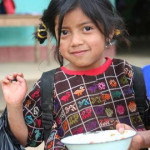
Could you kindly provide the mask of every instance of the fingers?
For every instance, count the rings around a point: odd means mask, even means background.
[[[23,78],[24,78],[23,73],[18,73],[19,76]]]
[[[2,84],[9,84],[10,82],[13,78],[11,75],[7,75],[2,81]]]
[[[8,75],[2,80],[2,84],[8,84],[13,82],[11,81],[15,82],[20,81],[20,82],[24,80],[24,77],[22,73],[13,73],[12,75]]]
[[[116,128],[120,133],[124,133],[125,128],[125,124],[118,123],[116,126]]]
[[[16,80],[20,82],[23,82],[25,80],[23,76],[24,75],[17,75]]]
[[[13,79],[17,79],[17,77],[18,77],[24,78],[23,73],[13,73],[12,75]],[[19,79],[20,79],[21,78],[19,78]]]
[[[116,126],[116,128],[120,133],[124,133],[124,130],[133,130],[133,128],[132,128],[128,125],[122,123],[118,123]]]

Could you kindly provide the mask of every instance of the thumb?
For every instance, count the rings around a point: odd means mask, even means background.
[[[25,80],[23,76],[16,75],[18,76],[16,77],[17,81],[21,82],[25,82]]]
[[[125,132],[123,131],[126,130],[132,130],[134,129],[129,126],[129,125],[121,123],[119,123],[116,125],[116,129],[121,133]]]
[[[27,88],[26,79],[25,81],[24,77],[18,76],[16,77],[18,84],[19,84],[24,87]]]

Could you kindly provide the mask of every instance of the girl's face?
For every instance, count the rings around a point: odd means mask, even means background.
[[[92,69],[98,67],[104,63],[104,61],[103,52],[105,48],[105,38],[104,36],[91,20],[91,19],[86,16],[80,8],[76,8],[65,15],[63,22],[61,31],[60,44],[59,48],[62,56],[69,61],[69,64],[65,67],[72,70],[85,70]],[[55,29],[57,40],[58,38],[58,30],[59,16],[57,16],[55,22]]]

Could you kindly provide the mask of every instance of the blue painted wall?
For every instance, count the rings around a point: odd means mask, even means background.
[[[34,41],[33,34],[35,32],[35,28],[33,27],[13,27],[9,28],[5,27],[0,27],[0,46],[30,46],[34,45],[35,39]],[[35,14],[41,14],[45,8],[47,8],[48,3],[49,5],[50,0],[14,0],[16,7],[16,14],[26,14],[30,13]],[[113,4],[115,7],[115,0],[110,0]]]
[[[42,13],[43,11],[43,9],[45,9],[49,3],[51,1],[49,0],[23,0],[25,1],[21,0],[14,0],[16,7],[16,13]]]
[[[0,30],[0,46],[30,46],[34,45],[35,40],[34,40],[33,36],[32,36],[35,30],[34,27],[13,27],[9,28],[5,27],[1,27]],[[51,0],[14,0],[16,7],[16,14],[32,13],[33,14],[41,14],[45,8],[46,8],[50,1]]]

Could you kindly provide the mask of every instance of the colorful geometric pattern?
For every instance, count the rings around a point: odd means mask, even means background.
[[[60,69],[62,68],[58,68],[55,74],[54,85],[54,122],[52,130],[48,139],[45,143],[45,150],[66,150],[68,149],[59,141],[63,138],[67,136],[82,133],[101,130],[115,129],[116,124],[119,122],[128,124],[136,130],[145,130],[144,126],[136,106],[133,88],[132,87],[132,80],[133,74],[131,65],[123,60],[117,59],[113,59],[112,63],[108,69],[104,73],[97,75],[93,76],[81,75],[69,75]],[[36,83],[33,89],[30,93],[26,98],[24,102],[24,112],[25,120],[29,130],[29,146],[36,146],[40,144],[43,140],[43,128],[41,128],[41,117],[42,113],[41,108],[40,85],[40,80],[36,82]]]

